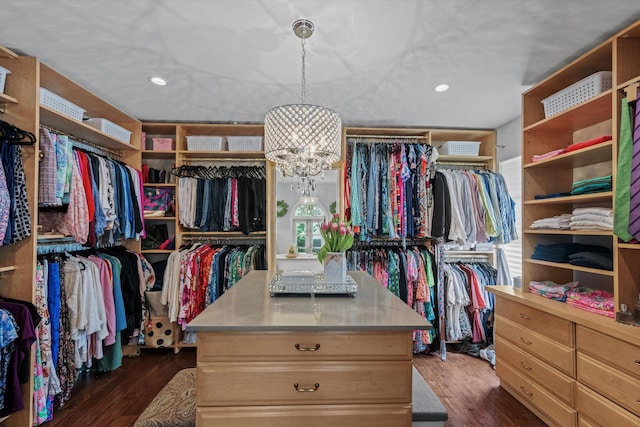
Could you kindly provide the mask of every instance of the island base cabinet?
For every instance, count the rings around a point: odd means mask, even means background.
[[[387,427],[410,426],[412,418],[411,404],[373,404],[371,405],[299,405],[277,406],[231,407],[198,407],[197,411],[196,426],[201,427],[217,426],[234,427],[284,427]]]

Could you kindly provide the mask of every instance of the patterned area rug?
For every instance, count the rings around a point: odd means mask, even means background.
[[[139,417],[133,427],[194,427],[196,416],[196,400],[195,396],[196,380],[196,368],[187,368],[178,372],[163,388]]]

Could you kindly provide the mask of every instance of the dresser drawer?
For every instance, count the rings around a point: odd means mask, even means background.
[[[554,368],[539,360],[503,339],[497,339],[495,345],[496,354],[499,356],[497,363],[508,363],[510,367],[526,377],[536,382],[573,407],[574,401],[574,380]]]
[[[597,423],[597,425],[606,427],[610,426],[621,427],[636,427],[640,425],[640,417],[634,415],[585,386],[577,382],[576,393],[577,409],[581,415],[585,414],[590,421]]]
[[[640,383],[637,379],[585,354],[577,352],[577,379],[581,382],[630,411],[640,416]]]
[[[598,423],[592,420],[588,417],[582,414],[583,413],[578,413],[578,427],[600,427]]]
[[[411,405],[376,404],[372,405],[303,405],[272,407],[268,406],[246,407],[214,407],[198,408],[196,415],[198,427],[244,427],[249,426],[272,427],[281,427],[285,426],[296,427],[372,427],[387,427],[410,426],[412,421],[412,414]]]
[[[502,387],[514,394],[546,415],[550,419],[544,421],[551,421],[559,427],[577,426],[577,416],[576,411],[567,405],[560,401],[546,390],[517,372],[507,364],[497,364],[496,371],[500,379]]]
[[[496,314],[495,319],[495,330],[497,335],[507,339],[517,347],[521,348],[525,353],[530,353],[543,359],[548,363],[571,377],[575,377],[575,367],[574,352],[573,348],[563,345],[554,340],[550,339],[543,335],[528,329],[524,328],[520,325]]]
[[[633,376],[640,381],[640,347],[590,329],[583,326],[578,325],[576,329],[576,346],[579,351],[588,354]]]
[[[573,347],[574,337],[574,327],[572,322],[537,309],[532,308],[522,304],[502,298],[497,298],[496,309],[496,313],[498,313],[506,318],[544,335],[568,346]]]
[[[316,404],[363,403],[411,403],[412,361],[386,362],[321,362],[197,362],[197,406],[234,406],[259,405]]]
[[[198,332],[198,343],[197,358],[199,362],[233,360],[231,361],[253,360],[257,361],[278,360],[373,360],[412,360],[412,339],[410,331],[369,332],[315,332],[301,331],[292,332]]]

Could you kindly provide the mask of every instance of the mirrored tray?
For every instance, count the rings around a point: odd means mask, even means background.
[[[325,283],[323,273],[302,272],[299,274],[288,272],[287,273],[277,272],[274,276],[269,285],[269,291],[271,296],[284,295],[309,295],[313,294],[320,295],[350,295],[356,297],[358,286],[354,279],[347,275],[347,281],[344,283]]]

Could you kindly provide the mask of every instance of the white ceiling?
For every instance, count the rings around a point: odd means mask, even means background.
[[[636,0],[183,0],[0,0],[0,44],[41,60],[133,116],[143,120],[229,122],[262,122],[266,111],[280,104],[301,102],[301,47],[290,26],[298,18],[310,19],[316,26],[315,34],[306,42],[306,102],[335,109],[342,117],[344,125],[359,126],[497,128],[520,115],[520,94],[528,87],[640,17],[640,1]],[[170,82],[166,87],[155,86],[146,79],[151,75],[161,75]],[[441,82],[450,83],[450,91],[435,94],[432,87]]]

